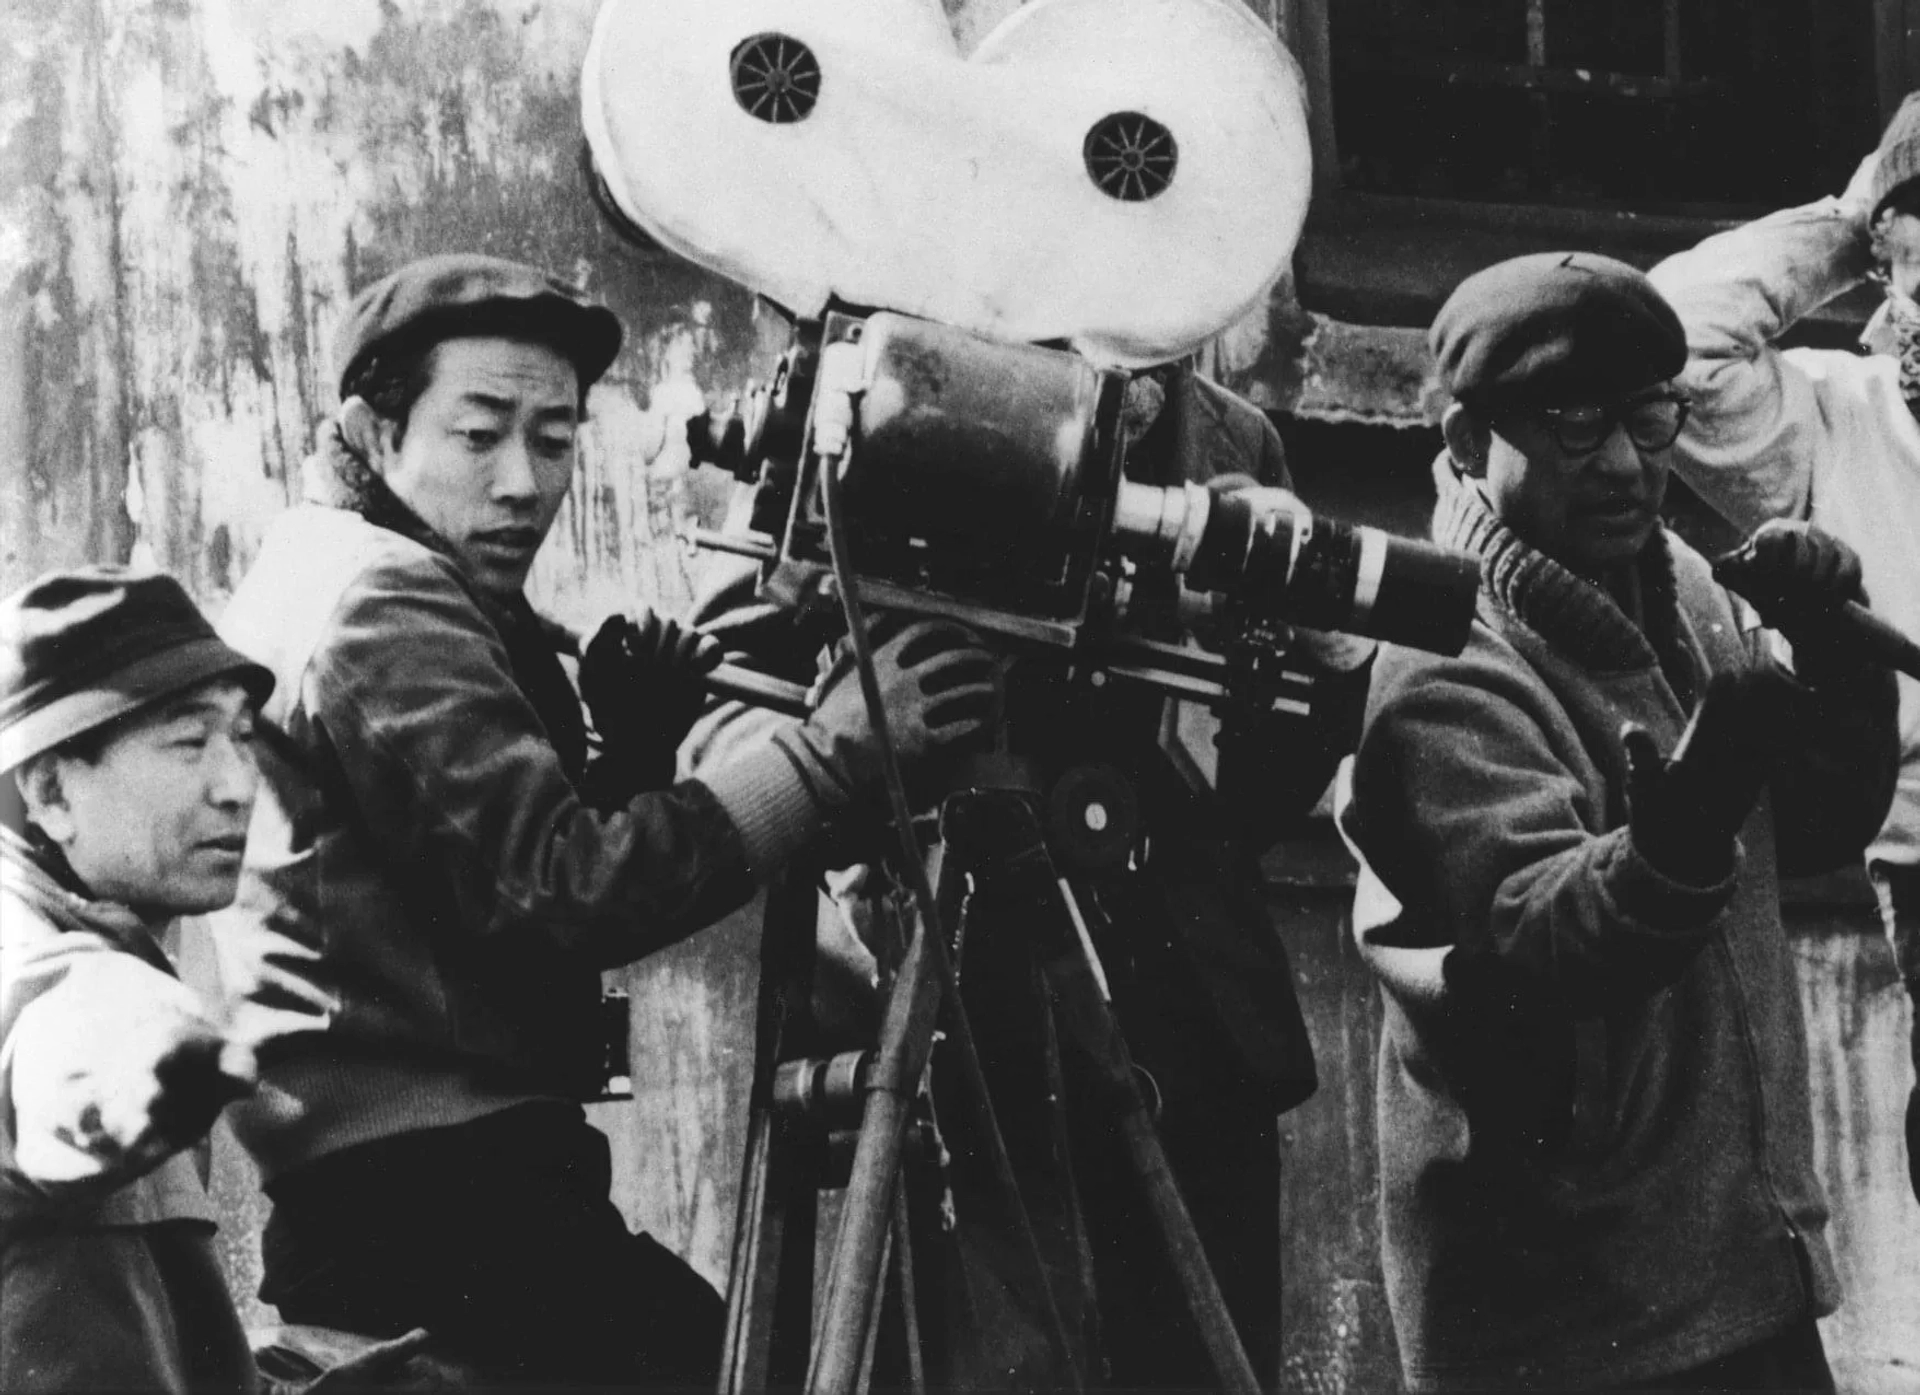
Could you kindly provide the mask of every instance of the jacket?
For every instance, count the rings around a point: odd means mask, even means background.
[[[268,1178],[323,1154],[385,1136],[467,1121],[535,1098],[590,1098],[602,1079],[597,1010],[601,970],[633,961],[711,923],[752,895],[756,870],[805,832],[783,786],[769,802],[767,752],[754,751],[707,778],[596,809],[580,798],[586,744],[577,699],[542,627],[524,601],[498,605],[479,592],[444,547],[335,437],[308,465],[306,502],[273,521],[254,566],[221,619],[226,640],[275,672],[255,810],[236,904],[217,918],[224,981],[235,999],[235,1033],[256,1045],[268,1091],[233,1110],[233,1126]],[[324,1008],[294,1001],[289,981]]]
[[[1873,265],[1864,220],[1838,199],[1783,211],[1712,237],[1656,266],[1649,276],[1677,311],[1687,332],[1690,360],[1681,380],[1695,404],[1675,449],[1674,468],[1708,503],[1743,530],[1775,517],[1808,520],[1846,541],[1859,553],[1873,609],[1909,635],[1920,635],[1920,553],[1920,429],[1901,394],[1897,357],[1809,347],[1783,348],[1778,342],[1802,317],[1861,282]],[[1920,865],[1920,682],[1900,677],[1900,778],[1888,819],[1866,854],[1870,860]]]
[[[1826,696],[1741,832],[1735,869],[1717,886],[1683,886],[1654,869],[1628,837],[1622,723],[1638,722],[1671,751],[1710,675],[1761,662],[1751,617],[1683,543],[1658,533],[1641,556],[1646,626],[1634,625],[1605,593],[1521,542],[1442,457],[1433,537],[1483,558],[1482,592],[1467,649],[1454,659],[1387,648],[1379,660],[1342,823],[1366,861],[1355,920],[1364,955],[1387,991],[1377,1090],[1384,1271],[1407,1381],[1412,1390],[1571,1389],[1624,1383],[1688,1369],[1834,1307],[1839,1295],[1824,1236],[1827,1214],[1812,1164],[1805,1029],[1779,906],[1778,866],[1807,873],[1853,856],[1876,827],[1890,797],[1894,695],[1884,677],[1843,698]]]
[[[159,1063],[180,1040],[178,1022],[201,1016],[201,1005],[176,975],[148,925],[126,908],[87,899],[64,887],[11,830],[0,828],[0,1390],[253,1391],[254,1366],[214,1251],[215,1217],[194,1154],[176,1151],[158,1162],[83,1143],[103,1115],[142,1098],[165,1098]]]

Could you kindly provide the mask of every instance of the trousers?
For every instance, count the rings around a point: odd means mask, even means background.
[[[266,1188],[273,1209],[263,1235],[263,1300],[277,1306],[283,1320],[389,1337],[424,1326],[436,1350],[485,1370],[500,1386],[611,1385],[657,1389],[711,1388],[719,1369],[725,1305],[709,1283],[649,1236],[632,1234],[610,1199],[609,1145],[576,1104],[553,1101],[525,1104],[458,1126],[418,1131],[347,1148],[275,1178]]]

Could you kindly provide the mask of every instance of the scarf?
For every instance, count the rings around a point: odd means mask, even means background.
[[[1892,354],[1898,360],[1900,391],[1910,411],[1920,420],[1920,303],[1889,285],[1885,302],[1872,318],[1862,336],[1861,345],[1869,353]]]

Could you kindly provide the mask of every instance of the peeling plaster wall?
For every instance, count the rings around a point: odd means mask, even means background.
[[[0,321],[6,336],[0,431],[25,470],[7,473],[0,584],[9,590],[47,564],[136,552],[177,573],[214,609],[248,566],[266,521],[292,497],[314,424],[332,404],[330,339],[352,287],[424,252],[468,247],[548,265],[606,299],[630,327],[629,346],[594,397],[577,488],[535,575],[534,594],[563,617],[585,621],[633,600],[684,602],[689,577],[672,532],[687,470],[672,425],[765,365],[779,346],[744,292],[663,254],[636,253],[601,226],[578,172],[577,72],[596,5],[440,0],[400,7],[377,0],[180,0],[151,4],[66,0],[44,15],[14,6],[0,21],[8,79],[0,120],[6,211],[0,242]]]

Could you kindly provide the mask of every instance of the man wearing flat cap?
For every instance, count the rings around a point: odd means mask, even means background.
[[[214,1216],[191,1153],[227,1100],[251,1089],[252,1061],[224,1035],[216,1013],[180,981],[161,943],[174,918],[223,906],[233,898],[256,781],[251,729],[272,677],[221,642],[174,580],[102,566],[49,574],[0,603],[0,1390],[251,1390],[253,1365],[213,1250]]]
[[[1413,1391],[1623,1389],[1832,1390],[1815,1320],[1838,1301],[1812,1156],[1803,1019],[1779,911],[1778,877],[1842,864],[1870,839],[1892,796],[1895,692],[1890,675],[1833,650],[1810,615],[1831,599],[1860,596],[1859,563],[1845,546],[1803,525],[1780,525],[1757,542],[1752,587],[1779,598],[1793,669],[1772,657],[1782,646],[1659,519],[1671,448],[1688,406],[1671,382],[1687,358],[1679,321],[1641,273],[1603,257],[1557,253],[1502,263],[1465,281],[1441,310],[1429,338],[1447,391],[1433,538],[1482,557],[1482,592],[1469,644],[1457,659],[1388,648],[1379,662],[1340,824],[1363,860],[1355,932],[1386,993],[1379,1093],[1384,1268],[1406,1379]]]
[[[235,1110],[234,1131],[258,1162],[273,1209],[263,1238],[264,1297],[288,1320],[386,1336],[424,1326],[445,1351],[518,1386],[705,1384],[717,1369],[723,1309],[711,1286],[646,1236],[631,1236],[609,1198],[609,1148],[581,1111],[605,1081],[599,974],[679,940],[731,911],[875,775],[876,756],[857,684],[831,684],[810,719],[688,782],[661,789],[711,660],[672,624],[613,622],[587,649],[580,674],[604,752],[592,767],[578,698],[521,588],[572,481],[578,427],[589,389],[614,360],[622,337],[614,315],[537,270],[490,258],[455,254],[411,263],[362,291],[350,308],[338,351],[342,404],[306,469],[306,502],[277,519],[222,621],[227,637],[277,676],[260,802],[222,966],[273,1097]],[[908,760],[973,733],[981,719],[954,707],[991,702],[990,659],[944,630],[917,625],[876,655],[896,742]]]
[[[1702,498],[1743,531],[1775,518],[1811,521],[1856,548],[1876,611],[1911,636],[1920,631],[1920,299],[1920,93],[1908,95],[1842,195],[1781,211],[1713,237],[1657,266],[1649,275],[1681,316],[1691,357],[1682,378],[1696,405],[1675,449],[1675,469]],[[1920,1003],[1920,682],[1900,678],[1901,771],[1892,808],[1865,855],[1897,967],[1911,997]],[[1855,351],[1783,343],[1800,321],[1867,281],[1877,281],[1884,294]],[[1907,1149],[1912,1188],[1920,1197],[1920,1086],[1907,1105]],[[1920,1026],[1916,1026],[1912,1053],[1920,1063]]]

